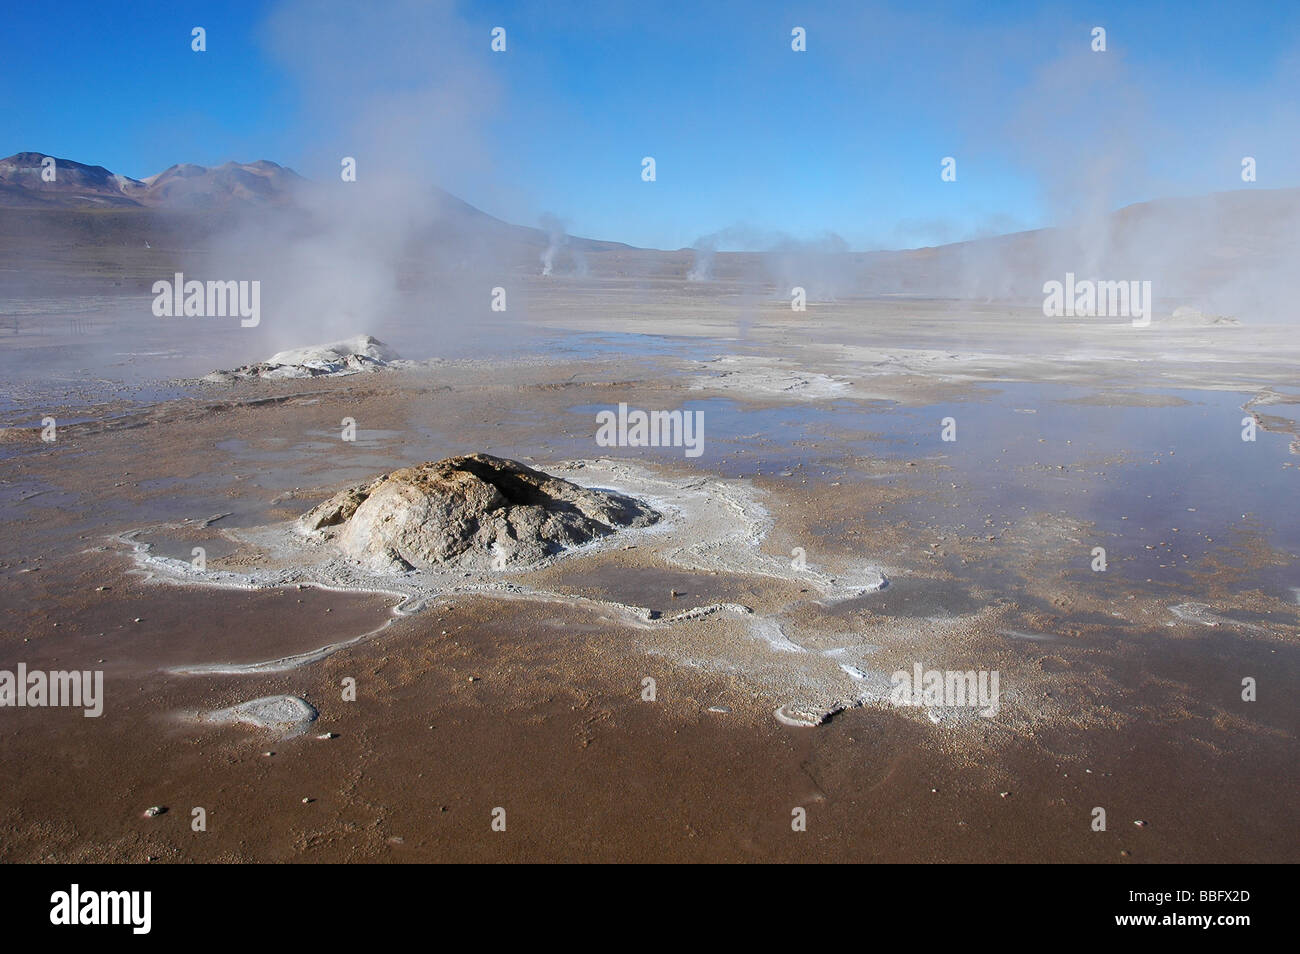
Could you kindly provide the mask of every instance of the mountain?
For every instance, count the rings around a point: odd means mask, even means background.
[[[224,212],[294,210],[308,193],[324,188],[275,163],[264,159],[248,163],[228,162],[215,168],[182,163],[140,180],[116,174],[101,166],[91,166],[68,159],[54,158],[54,182],[43,181],[45,153],[21,152],[0,161],[0,209],[48,210],[139,209],[181,212]],[[427,187],[437,211],[424,237],[454,242],[468,238],[545,249],[558,243],[571,253],[630,248],[623,244],[555,234],[547,230],[511,224],[490,215],[433,185]]]
[[[182,163],[140,180],[114,173],[106,168],[54,157],[54,182],[45,181],[46,153],[24,152],[0,160],[0,299],[35,295],[97,293],[107,288],[147,291],[160,273],[229,266],[232,255],[270,270],[305,249],[314,249],[307,264],[284,267],[332,270],[340,256],[365,268],[394,271],[393,282],[409,289],[432,273],[512,270],[529,275],[552,267],[557,277],[587,275],[587,253],[639,253],[624,244],[571,237],[557,227],[534,228],[507,223],[428,183],[418,197],[406,185],[380,183],[378,191],[313,182],[271,161],[230,162],[212,168]],[[623,268],[607,254],[595,256],[616,269]]]
[[[230,162],[211,168],[190,164],[175,165],[142,181],[110,172],[102,166],[93,166],[57,157],[50,168],[43,153],[21,152],[0,161],[0,206],[15,208],[137,208],[222,209],[241,206],[286,206],[293,202],[295,192],[307,181],[291,170],[264,159],[250,163]],[[51,167],[54,181],[46,181]]]
[[[131,178],[115,174],[101,166],[91,166],[65,159],[55,159],[52,168],[45,163],[47,157],[41,153],[21,152],[0,161],[0,205],[9,207],[136,207],[144,204],[140,199],[148,189],[144,184]],[[51,183],[43,180],[51,174],[55,177]]]
[[[1133,204],[1092,220],[921,249],[872,253],[857,257],[863,265],[847,284],[856,293],[1000,300],[1041,300],[1045,280],[1064,280],[1066,273],[1098,280],[1149,280],[1161,300],[1193,298],[1222,309],[1274,310],[1294,300],[1290,288],[1295,261],[1300,257],[1300,188],[1263,189],[1247,188],[1207,195],[1166,198]]]
[[[141,204],[181,208],[218,208],[240,203],[251,205],[287,205],[292,203],[295,193],[307,182],[296,173],[269,160],[260,160],[250,163],[228,162],[213,169],[191,164],[173,165],[162,172],[143,180],[145,191]]]
[[[42,180],[44,154],[25,152],[0,161],[0,288],[37,288],[54,280],[82,284],[107,277],[123,287],[147,288],[161,265],[180,266],[206,250],[237,248],[252,260],[273,261],[287,249],[310,248],[319,262],[340,249],[351,260],[371,254],[400,265],[401,284],[416,284],[431,270],[500,272],[502,266],[521,274],[690,288],[692,295],[759,291],[782,298],[794,287],[805,288],[810,301],[889,296],[1042,303],[1046,281],[1064,281],[1067,275],[1102,281],[1150,281],[1155,298],[1169,310],[1186,303],[1224,314],[1290,315],[1294,264],[1300,257],[1300,189],[1244,188],[1201,196],[1156,199],[1066,225],[909,250],[856,252],[791,241],[765,252],[659,251],[567,235],[557,221],[534,228],[507,223],[429,184],[418,201],[402,183],[379,193],[380,216],[352,215],[376,201],[371,193],[309,181],[267,160],[208,167],[182,163],[140,181],[70,160],[55,159],[55,182]],[[367,228],[375,232],[362,247],[353,245]],[[708,280],[687,281],[703,272]]]

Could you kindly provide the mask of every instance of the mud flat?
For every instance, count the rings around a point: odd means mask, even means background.
[[[817,303],[818,334],[766,304],[743,330],[726,301],[644,307],[611,292],[597,314],[577,301],[546,300],[533,311],[546,346],[524,359],[474,358],[368,374],[210,383],[149,406],[42,398],[5,422],[18,433],[3,446],[0,664],[105,669],[104,717],[13,709],[0,748],[13,780],[0,798],[5,860],[788,860],[1293,861],[1300,859],[1295,711],[1284,688],[1300,679],[1296,521],[1276,504],[1293,491],[1289,436],[1264,429],[1253,445],[1239,440],[1243,413],[1288,417],[1286,399],[1241,408],[1255,394],[1294,391],[1294,344],[1245,325],[1160,329],[1142,339],[1116,328],[1058,327],[1026,340],[1022,315],[930,303]],[[371,566],[297,521],[336,494],[422,463],[479,452],[516,461],[580,488],[639,500],[659,518],[494,566],[490,540],[473,537],[475,559]],[[590,408],[704,406],[708,445],[698,460],[671,449],[598,449]],[[894,673],[925,669],[1000,673],[996,716],[957,706],[899,707],[889,700]],[[149,805],[207,805],[215,823],[196,841],[181,810],[142,819]],[[492,838],[485,820],[495,805],[510,811],[510,839]],[[594,328],[619,330],[618,355],[591,350]],[[43,413],[70,421],[54,445],[39,440]],[[791,807],[809,809],[808,838],[790,838]],[[1111,831],[1090,831],[1092,806],[1108,806]],[[358,421],[357,441],[339,439],[341,418]],[[295,702],[317,710],[310,740]],[[958,441],[940,439],[945,416],[958,420]],[[1242,700],[1244,678],[1259,680],[1258,701]],[[1106,548],[1107,570],[1093,570],[1094,547]],[[104,798],[78,797],[90,777]]]
[[[851,389],[848,383],[828,375],[754,356],[726,355],[700,363],[700,373],[690,385],[694,389],[720,392],[729,394],[738,393],[750,398],[776,397],[812,401],[847,395]]]

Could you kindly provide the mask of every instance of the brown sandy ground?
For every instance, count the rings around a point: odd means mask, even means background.
[[[919,585],[961,588],[987,610],[939,627],[953,667],[995,661],[1020,692],[1016,720],[947,728],[887,707],[850,708],[814,730],[781,726],[771,717],[771,687],[742,672],[683,664],[681,650],[584,608],[467,596],[392,624],[375,638],[305,668],[272,675],[174,677],[161,671],[171,663],[272,658],[368,631],[387,621],[391,598],[293,589],[244,592],[146,583],[108,538],[127,529],[184,520],[236,528],[292,518],[336,488],[404,463],[478,450],[534,461],[592,456],[590,418],[568,412],[586,404],[678,407],[690,380],[647,358],[634,363],[516,363],[505,376],[487,362],[449,362],[427,373],[219,388],[139,414],[127,407],[95,410],[51,447],[19,439],[4,464],[2,661],[46,668],[104,668],[108,703],[99,720],[69,710],[5,709],[0,747],[11,781],[0,798],[2,857],[14,861],[473,860],[1296,861],[1295,708],[1283,693],[1266,693],[1247,709],[1238,699],[1240,673],[1269,673],[1272,685],[1296,685],[1295,618],[1256,634],[1168,619],[1169,596],[1134,587],[1121,596],[1076,573],[1051,544],[1088,528],[1032,512],[1012,526],[939,534],[919,521],[947,485],[944,465],[919,454],[903,477],[876,481],[880,462],[826,453],[823,477],[761,473],[744,441],[726,450],[735,465],[783,505],[767,548],[780,555],[804,540],[848,556],[860,547]],[[551,582],[670,609],[671,591],[730,587],[729,598],[825,622],[826,608],[802,604],[789,583],[682,577],[622,551],[588,581],[553,572]],[[1234,584],[1280,558],[1248,539],[1224,539],[1195,591],[1218,609],[1282,613],[1275,601]],[[304,697],[321,712],[304,736],[286,739],[245,727],[196,726],[182,715],[281,692]],[[902,374],[871,382],[875,393],[926,404],[969,385]],[[899,619],[865,604],[839,608],[846,630],[887,633]],[[935,648],[915,622],[897,628],[900,652]],[[336,435],[344,415],[360,422],[357,444],[341,448]],[[710,466],[664,457],[657,464],[679,474]],[[1089,830],[1095,805],[1108,809],[1108,832]],[[1052,632],[1048,642],[1008,639],[1006,631]],[[208,810],[207,832],[190,831],[194,806]],[[793,808],[807,809],[808,831],[791,831]],[[245,557],[215,545],[213,559],[236,565]],[[493,808],[506,809],[507,831],[491,831]],[[357,679],[356,702],[340,698],[344,678]],[[641,700],[644,677],[656,679],[656,702]]]

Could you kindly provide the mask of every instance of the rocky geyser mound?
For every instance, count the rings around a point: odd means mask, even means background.
[[[485,570],[532,564],[569,548],[579,546],[624,528],[649,526],[660,516],[639,500],[616,493],[587,489],[516,462],[486,454],[470,454],[402,469],[339,493],[299,518],[300,531],[335,543],[343,553],[375,572],[402,572],[415,568],[449,567]]]
[[[359,335],[352,338],[331,343],[281,351],[264,361],[230,370],[219,370],[206,375],[203,380],[210,383],[226,383],[242,378],[282,379],[348,375],[381,370],[391,366],[394,362],[401,363],[396,352],[386,344],[369,335]]]

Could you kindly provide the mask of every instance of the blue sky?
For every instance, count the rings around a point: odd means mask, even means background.
[[[177,162],[273,159],[316,179],[337,179],[340,155],[355,155],[362,176],[394,170],[427,178],[501,218],[532,225],[546,212],[560,217],[574,233],[672,249],[721,232],[721,247],[760,245],[782,235],[813,241],[833,232],[855,248],[918,246],[1047,224],[1075,214],[1163,195],[1300,185],[1300,4],[1142,3],[706,3],[348,3],[329,1],[68,3],[10,5],[0,45],[0,153],[35,150],[142,177]],[[1240,158],[1257,157],[1259,183],[1240,181]],[[493,26],[507,28],[507,52],[488,49]],[[207,52],[190,51],[191,27],[207,29]],[[789,48],[793,26],[807,28],[807,53]],[[940,181],[940,160],[957,158],[957,182]],[[1107,52],[1089,49],[1094,25],[1107,28]],[[656,157],[658,181],[641,181],[641,158]]]

